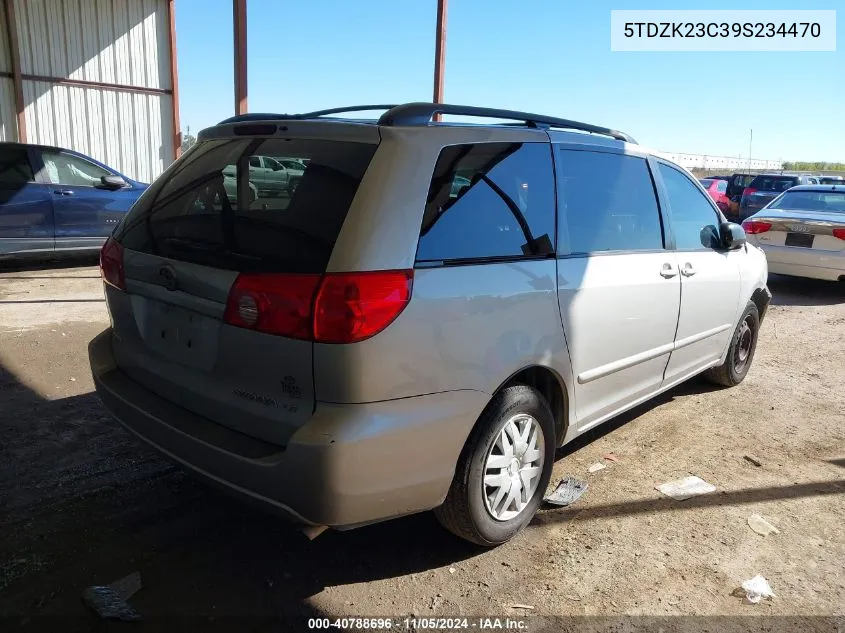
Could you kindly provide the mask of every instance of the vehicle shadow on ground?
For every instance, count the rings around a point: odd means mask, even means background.
[[[448,569],[482,552],[441,529],[430,512],[348,532],[327,532],[312,542],[298,529],[261,510],[251,508],[191,478],[130,435],[109,417],[94,393],[48,401],[22,383],[0,364],[0,453],[0,605],[0,617],[60,616],[96,619],[79,599],[86,586],[109,583],[139,570],[145,587],[130,602],[147,618],[201,615],[244,617],[251,630],[265,630],[259,618],[293,618],[297,624],[288,630],[304,630],[305,618],[323,615],[309,600],[331,587],[422,573],[449,573]],[[268,622],[266,629],[278,630],[279,622]],[[390,612],[390,605],[382,605],[381,612]],[[243,627],[232,620],[233,631]]]
[[[66,254],[46,256],[29,256],[8,260],[0,260],[0,278],[14,278],[5,273],[27,273],[33,271],[48,271],[56,269],[68,269],[96,266],[99,262],[99,253],[92,254]],[[39,277],[27,274],[22,278],[31,279],[38,279]],[[48,279],[61,279],[65,277],[49,275]],[[75,275],[68,278],[80,278]]]
[[[773,296],[771,305],[786,306],[818,306],[835,305],[845,303],[845,282],[826,281],[776,275],[772,274],[768,280],[768,286]]]

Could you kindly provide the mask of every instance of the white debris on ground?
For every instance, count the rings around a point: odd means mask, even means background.
[[[656,489],[665,495],[679,501],[685,500],[692,497],[711,493],[715,491],[716,487],[695,476],[689,476],[679,480],[671,481],[657,486]]]

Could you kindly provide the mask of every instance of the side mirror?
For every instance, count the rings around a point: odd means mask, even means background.
[[[96,186],[101,189],[114,190],[120,189],[128,186],[128,184],[121,176],[113,175],[101,176],[101,182]]]
[[[742,247],[747,242],[746,234],[741,225],[730,222],[726,222],[721,225],[721,235],[724,248],[731,250],[736,250]]]

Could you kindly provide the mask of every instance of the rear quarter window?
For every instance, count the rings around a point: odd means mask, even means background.
[[[126,248],[178,260],[243,272],[319,273],[324,272],[354,196],[376,149],[376,144],[343,141],[239,138],[203,141],[162,177],[133,208],[118,229],[116,237]],[[287,191],[267,187],[265,172],[250,169],[261,156],[308,159],[307,167]]]
[[[421,228],[416,259],[418,263],[448,262],[464,262],[552,255],[554,251],[555,225],[554,181],[550,145],[546,143],[482,143],[450,146],[441,150],[431,182]]]

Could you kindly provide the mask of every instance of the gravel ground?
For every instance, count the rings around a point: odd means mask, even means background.
[[[774,277],[769,282],[776,299],[764,323],[753,368],[743,385],[722,391],[696,379],[605,425],[563,449],[556,464],[552,484],[569,474],[589,481],[589,490],[572,508],[542,511],[527,530],[508,545],[487,552],[462,543],[441,530],[429,513],[345,533],[329,532],[310,542],[297,530],[202,485],[134,439],[110,419],[93,393],[85,345],[109,323],[95,266],[83,262],[0,270],[0,617],[80,616],[79,622],[95,621],[79,598],[85,586],[111,582],[137,569],[145,585],[131,602],[149,621],[161,616],[202,616],[202,622],[249,616],[256,631],[260,616],[291,618],[288,630],[306,629],[306,617],[321,616],[579,616],[796,616],[801,630],[829,630],[811,616],[842,616],[845,611],[845,471],[845,285]],[[714,494],[679,502],[660,496],[654,486],[693,473],[718,487]],[[734,589],[758,573],[769,581],[777,598],[754,605],[746,604]],[[779,534],[760,537],[746,523],[757,512],[779,528]],[[586,469],[611,450],[620,459],[594,474]],[[759,458],[759,468],[743,458],[749,454]]]

